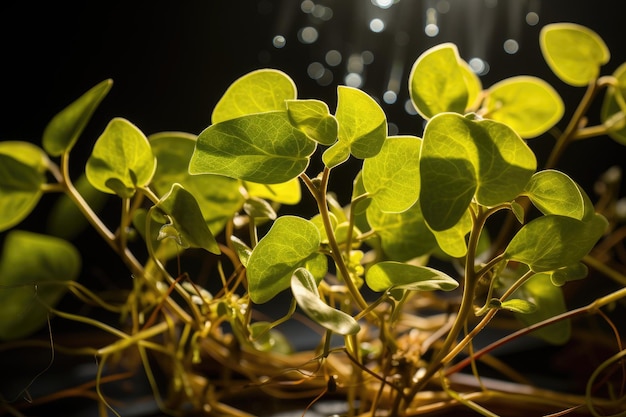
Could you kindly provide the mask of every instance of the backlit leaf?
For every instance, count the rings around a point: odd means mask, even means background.
[[[602,216],[596,213],[590,220],[582,221],[570,217],[555,215],[547,215],[534,219],[522,227],[509,243],[505,251],[505,258],[527,264],[534,272],[543,272],[550,271],[578,263],[593,247],[604,233],[608,224],[607,220]]]
[[[299,178],[295,178],[286,182],[277,184],[259,184],[251,182],[244,182],[245,187],[249,195],[269,200],[277,203],[294,205],[300,202],[301,198],[301,186]]]
[[[241,77],[231,84],[214,108],[212,115],[212,125],[251,114],[275,111],[286,111],[285,100],[291,100],[296,99],[297,95],[296,87],[292,79],[282,71],[271,69],[261,69],[249,73]]]
[[[489,89],[485,106],[489,118],[505,123],[518,133],[522,138],[532,138],[540,135],[555,125],[562,118],[564,111],[564,103],[554,88],[539,78],[527,76],[518,76],[509,78],[495,84]]]
[[[0,154],[9,156],[24,164],[30,166],[37,171],[42,173],[46,171],[50,162],[48,156],[44,150],[37,146],[29,142],[21,141],[0,141]]]
[[[111,89],[113,82],[111,79],[107,79],[93,87],[55,116],[53,118],[45,128],[42,139],[42,144],[45,150],[52,156],[58,156],[72,149],[77,140],[96,109]]]
[[[429,120],[424,132],[420,165],[421,194],[419,200],[425,219],[432,229],[438,231],[445,230],[455,225],[462,217],[473,199],[483,206],[492,206],[513,200],[521,193],[536,168],[536,160],[534,154],[522,139],[507,125],[491,120],[473,119],[472,115],[465,117],[455,113],[442,113]]]
[[[286,215],[278,218],[267,233],[253,249],[247,264],[248,291],[253,302],[261,304],[270,300],[283,290],[289,288],[292,274],[297,268],[305,265],[307,261],[316,256],[320,243],[320,233],[314,224],[300,217]]]
[[[376,156],[366,159],[363,163],[363,182],[366,190],[371,196],[373,201],[383,212],[401,212],[407,210],[417,201],[419,194],[419,160],[421,144],[421,139],[413,136],[390,137],[385,141],[381,150]]]
[[[582,220],[585,214],[585,203],[582,192],[576,183],[568,175],[556,170],[545,170],[534,173],[526,187],[526,194],[535,206],[544,214],[554,214],[566,216]]]
[[[67,241],[54,237],[14,229],[6,235],[0,265],[0,339],[5,340],[21,338],[30,335],[45,325],[48,319],[49,307],[54,307],[67,290],[67,281],[75,280],[80,272],[81,260],[77,249]]]
[[[291,125],[286,112],[268,112],[239,117],[210,126],[199,135],[189,168],[190,174],[216,174],[258,183],[273,184],[287,182],[304,172],[309,162],[309,157],[315,150],[317,144]]]
[[[540,34],[540,47],[547,64],[558,77],[567,84],[574,86],[586,86],[597,78],[600,73],[600,67],[608,62],[610,58],[610,52],[604,41],[597,33],[586,27],[572,23],[553,23],[542,27]]]
[[[325,328],[337,334],[344,335],[350,335],[358,333],[360,329],[358,322],[351,316],[326,304],[321,299],[317,287],[318,284],[312,274],[304,268],[298,268],[294,272],[291,278],[291,286],[292,292],[300,308],[314,321]]]
[[[411,70],[409,77],[409,91],[412,102],[418,112],[423,118],[428,119],[442,112],[449,112],[464,113],[470,101],[470,91],[466,83],[467,76],[460,59],[456,45],[449,43],[443,43],[427,50],[418,57]],[[475,91],[475,81],[472,85],[472,91]]]
[[[390,261],[383,261],[375,264],[369,268],[366,274],[366,284],[373,290],[379,292],[391,289],[402,289],[416,291],[433,291],[438,290],[451,291],[458,287],[458,282],[441,271],[432,268]]]
[[[301,130],[311,139],[319,143],[326,145],[331,145],[337,140],[338,128],[337,121],[334,116],[330,114],[328,107],[324,102],[317,100],[290,100],[286,102],[289,117],[294,126]]]
[[[97,189],[103,192],[117,195],[124,198],[131,198],[137,188],[144,187],[149,184],[154,174],[156,166],[156,161],[147,138],[137,127],[125,119],[121,118],[115,118],[109,122],[102,134],[98,139],[87,162],[85,172],[90,183]]]
[[[360,159],[373,157],[379,152],[386,138],[387,132],[387,122],[386,117],[382,109],[374,99],[359,89],[345,86],[338,86],[338,97],[336,119],[339,124],[338,137],[339,141],[349,146],[351,154]]]

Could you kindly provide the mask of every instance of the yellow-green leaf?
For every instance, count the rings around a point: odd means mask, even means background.
[[[318,145],[299,130],[292,126],[285,110],[248,115],[229,120],[210,126],[199,135],[189,166],[190,174],[217,174],[252,182],[268,184],[275,184],[289,181],[304,172],[309,163],[309,158]]]
[[[366,159],[363,163],[363,185],[372,198],[373,202],[384,212],[402,212],[408,209],[417,201],[420,191],[419,168],[419,157],[422,142],[420,138],[412,136],[390,137],[385,141],[381,150],[376,156]]]
[[[574,86],[585,86],[597,79],[600,73],[600,67],[608,62],[610,58],[610,52],[604,41],[598,34],[587,27],[572,23],[553,23],[543,27],[540,33],[540,47],[547,64],[558,77],[567,84]]]
[[[249,195],[273,201],[277,203],[292,205],[298,204],[301,199],[301,186],[299,178],[295,178],[286,182],[277,184],[261,184],[245,181],[244,184]]]
[[[529,76],[518,76],[503,80],[493,85],[488,91],[485,107],[488,118],[502,122],[511,127],[523,138],[532,138],[540,135],[555,125],[562,118],[564,111],[564,103],[554,88],[544,81],[538,78]]]
[[[337,121],[334,116],[330,114],[328,107],[324,102],[317,100],[287,100],[286,104],[289,117],[294,126],[301,130],[311,139],[319,143],[326,145],[331,145],[337,140],[338,126]]]
[[[356,88],[344,86],[338,86],[338,97],[336,119],[339,124],[338,137],[339,141],[348,146],[351,154],[360,159],[373,157],[379,152],[386,138],[387,132],[387,120],[384,112],[375,100],[364,92]]]
[[[144,187],[149,184],[154,174],[156,166],[155,158],[147,138],[137,127],[125,119],[121,118],[113,118],[97,141],[86,165],[85,172],[89,181],[96,189],[109,194],[116,194],[121,197],[127,198],[132,196],[137,188]]]
[[[113,82],[111,79],[107,79],[93,87],[55,116],[46,127],[43,134],[42,143],[45,150],[52,156],[58,156],[68,151],[72,148],[96,109],[102,100],[106,97],[112,86]]]
[[[428,119],[442,112],[449,112],[464,113],[471,101],[476,97],[470,97],[470,89],[467,84],[468,78],[467,73],[459,56],[456,45],[449,43],[444,43],[429,49],[420,55],[413,65],[409,77],[409,90],[411,99],[417,111],[423,118]],[[476,85],[474,79],[470,86],[475,95]]]
[[[286,111],[285,100],[291,100],[296,99],[297,95],[296,87],[292,79],[282,71],[271,69],[261,69],[249,73],[241,77],[231,84],[214,108],[212,115],[212,124],[218,123],[252,114],[273,111]]]
[[[386,291],[390,289],[402,289],[416,291],[433,291],[438,290],[451,291],[458,287],[458,282],[446,274],[433,268],[390,261],[383,261],[375,264],[369,268],[366,274],[366,281],[368,285],[372,290],[377,292]]]

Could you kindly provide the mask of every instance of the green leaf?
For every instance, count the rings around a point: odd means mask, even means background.
[[[423,118],[428,119],[442,112],[449,112],[464,113],[470,101],[470,90],[466,83],[467,75],[455,45],[451,43],[444,43],[429,49],[420,55],[414,63],[409,76],[409,90],[411,99],[417,111]],[[473,92],[475,89],[475,82],[471,84]]]
[[[135,125],[122,118],[114,118],[109,123],[102,134],[98,139],[87,162],[85,172],[89,181],[96,189],[109,194],[116,194],[123,198],[132,197],[137,188],[144,187],[150,183],[156,168],[156,162],[149,143],[146,137]]]
[[[190,175],[188,171],[189,164],[196,142],[196,136],[182,132],[162,132],[149,136],[150,143],[157,160],[157,168],[150,185],[160,197],[164,195],[171,189],[172,184],[179,183],[194,196],[199,205],[205,220],[214,236],[218,235],[233,215],[241,209],[244,199],[239,190],[241,181],[219,175],[208,174],[198,175]]]
[[[522,299],[536,306],[535,311],[514,314],[526,326],[530,326],[551,318],[563,313],[567,311],[562,290],[551,283],[550,278],[548,274],[537,274],[532,277],[517,291],[513,295],[513,297]],[[564,320],[536,330],[532,334],[550,343],[557,345],[565,343],[569,340],[571,333],[571,324],[570,320]]]
[[[420,189],[419,172],[419,159],[422,139],[412,136],[390,137],[385,141],[381,150],[376,156],[366,159],[363,163],[363,183],[367,192],[371,195],[374,204],[377,204],[382,212],[403,212],[410,208],[417,201]]]
[[[300,181],[297,177],[286,182],[277,184],[259,184],[251,182],[245,182],[244,184],[247,191],[250,196],[257,197],[283,204],[295,205],[299,203],[301,199],[301,186]]]
[[[53,118],[46,127],[43,134],[42,143],[45,150],[52,156],[58,156],[71,150],[98,106],[108,93],[113,85],[112,79],[107,79],[93,87],[55,116]]]
[[[558,286],[562,286],[567,282],[581,279],[585,278],[588,274],[588,269],[586,265],[580,262],[575,264],[566,266],[562,268],[555,270],[550,273],[550,277],[553,285]]]
[[[469,210],[466,210],[459,221],[453,227],[440,231],[432,231],[439,247],[445,254],[454,258],[460,258],[466,255],[467,249],[466,237],[471,230],[473,222]]]
[[[424,132],[420,165],[421,194],[419,199],[424,217],[431,228],[437,231],[445,230],[455,225],[465,213],[471,201],[475,199],[480,205],[493,206],[512,200],[521,193],[536,168],[536,160],[534,154],[522,139],[513,130],[503,123],[490,120],[473,120],[471,115],[464,117],[455,113],[442,113],[429,120]]]
[[[190,174],[216,174],[253,182],[267,184],[275,184],[289,181],[304,172],[309,162],[310,155],[315,151],[316,143],[291,125],[286,112],[269,112],[240,117],[210,126],[199,135],[189,168]]]
[[[0,275],[2,284],[0,288],[0,339],[5,340],[21,338],[30,335],[45,325],[48,319],[49,307],[54,307],[66,291],[68,281],[75,280],[80,272],[81,262],[80,256],[76,248],[67,241],[53,237],[15,229],[6,235],[0,265]]]
[[[437,243],[432,232],[425,223],[421,210],[420,205],[416,203],[406,211],[401,213],[388,213],[382,212],[379,208],[372,204],[367,207],[366,214],[367,221],[372,229],[380,239],[381,247],[384,253],[389,259],[397,261],[406,261],[427,254],[437,247]]]
[[[544,170],[534,174],[530,180],[526,187],[526,194],[534,205],[544,214],[553,214],[571,217],[579,220],[583,220],[585,213],[585,201],[578,185],[568,175],[556,170]]]
[[[441,271],[432,268],[391,261],[383,261],[375,264],[369,268],[366,274],[366,284],[374,291],[380,292],[392,289],[400,289],[416,291],[433,291],[437,290],[450,291],[458,287],[458,282]]]
[[[616,69],[613,74],[617,81],[617,86],[611,85],[607,88],[602,105],[601,112],[601,120],[604,125],[608,127],[608,134],[612,139],[626,146],[626,61]]]
[[[564,105],[562,99],[553,87],[545,81],[535,77],[527,76],[519,76],[506,79],[493,85],[488,91],[485,106],[488,118],[507,124],[523,138],[533,138],[544,133],[556,124],[562,117],[564,113]]]
[[[578,263],[593,247],[602,236],[607,228],[608,222],[603,216],[596,214],[590,220],[582,221],[569,217],[557,215],[548,215],[537,218],[522,227],[509,243],[505,251],[505,257],[510,260],[518,261],[527,264],[534,272],[543,272],[550,271]]]
[[[387,123],[385,113],[375,100],[363,91],[355,88],[344,86],[338,86],[338,97],[336,118],[339,125],[338,140],[350,148],[350,153],[357,158],[361,159],[373,157],[378,154],[386,138],[387,132]]]
[[[330,113],[328,107],[324,102],[317,100],[288,100],[286,103],[289,118],[293,125],[305,133],[311,139],[323,145],[331,145],[337,140],[338,128],[337,120]]]
[[[358,322],[351,316],[326,304],[321,299],[317,287],[317,282],[311,273],[303,268],[299,268],[294,271],[290,282],[293,295],[301,309],[314,321],[325,328],[337,334],[344,335],[352,335],[358,333],[360,329]]]
[[[296,87],[292,79],[286,73],[272,69],[261,69],[249,73],[241,77],[231,84],[214,108],[212,115],[212,124],[218,123],[248,115],[259,113],[277,111],[286,111],[285,101],[296,99],[297,95]]]
[[[244,267],[247,267],[249,258],[251,257],[252,250],[248,245],[236,236],[231,236],[231,241],[237,255],[237,256]]]
[[[155,207],[163,211],[169,218],[171,225],[167,224],[163,227],[174,227],[178,240],[183,247],[193,247],[202,248],[212,253],[217,254],[221,253],[219,246],[204,220],[202,213],[198,204],[193,195],[187,191],[179,184],[174,183],[169,193],[162,197]]]
[[[585,86],[597,79],[600,73],[600,67],[608,62],[610,58],[610,52],[604,41],[597,33],[586,27],[572,23],[555,23],[544,26],[540,33],[540,45],[544,58],[551,69],[562,81],[573,86]]]
[[[252,301],[259,304],[269,301],[282,291],[289,288],[292,274],[297,268],[305,265],[307,261],[316,255],[320,245],[320,234],[316,226],[311,222],[296,216],[282,216],[277,219],[268,232],[255,246],[249,259],[247,268],[248,290]]]
[[[18,224],[26,218],[32,211],[39,201],[42,195],[41,187],[46,181],[45,175],[38,169],[38,166],[29,165],[11,156],[0,153],[0,231],[6,230]]]
[[[327,168],[333,168],[339,165],[348,160],[350,156],[350,147],[348,143],[339,141],[324,151],[322,156],[322,160]]]
[[[517,313],[524,314],[528,314],[533,313],[538,310],[536,305],[526,300],[518,299],[508,299],[500,304],[499,308],[503,309]]]
[[[31,143],[23,141],[0,141],[0,154],[9,156],[24,164],[29,166],[38,172],[42,173],[46,171],[49,165],[50,161],[45,151],[39,147]]]

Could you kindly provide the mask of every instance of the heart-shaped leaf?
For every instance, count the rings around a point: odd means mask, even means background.
[[[261,69],[246,74],[233,82],[215,106],[212,115],[212,125],[251,114],[275,111],[286,111],[285,100],[295,100],[297,96],[296,87],[292,79],[282,71],[271,69]]]
[[[458,282],[441,271],[432,268],[391,261],[383,261],[375,264],[370,267],[366,274],[366,284],[374,291],[386,291],[390,289],[400,289],[416,291],[433,291],[437,290],[450,291],[458,287]]]
[[[253,182],[267,184],[275,184],[289,181],[304,172],[309,162],[310,155],[315,151],[316,143],[292,125],[286,112],[268,112],[239,117],[210,126],[199,135],[189,166],[190,174],[216,174]]]
[[[89,181],[96,189],[109,194],[116,194],[124,199],[132,196],[137,188],[144,187],[149,184],[154,174],[156,166],[155,158],[147,138],[137,127],[125,119],[121,118],[113,118],[97,141],[86,165],[85,172]]]
[[[310,272],[304,268],[298,268],[294,272],[291,278],[291,288],[295,299],[299,306],[307,315],[311,319],[323,327],[337,334],[344,335],[350,335],[358,333],[360,329],[358,322],[351,316],[326,304],[321,299],[317,287],[318,283]]]
[[[49,307],[54,307],[66,291],[67,287],[66,282],[76,279],[80,271],[81,261],[79,253],[73,245],[62,239],[20,230],[13,230],[6,235],[0,265],[0,275],[2,284],[0,288],[0,339],[4,340],[15,339],[27,336],[44,326],[48,319]]]
[[[544,170],[533,174],[526,188],[526,194],[535,206],[544,214],[554,214],[566,216],[581,220],[585,217],[585,200],[583,197],[582,191],[576,183],[567,175],[557,170]]]
[[[253,302],[261,304],[270,300],[283,290],[289,288],[292,274],[299,267],[303,266],[316,255],[320,245],[320,233],[314,224],[300,217],[286,215],[278,218],[267,233],[253,249],[247,264],[248,291]]]
[[[385,141],[381,150],[376,156],[366,159],[363,163],[363,183],[367,192],[371,195],[373,202],[384,212],[402,212],[408,209],[417,201],[420,189],[419,170],[419,159],[422,139],[412,136],[390,137]]]
[[[431,228],[437,231],[445,230],[455,225],[465,213],[471,201],[475,199],[481,205],[492,206],[513,200],[522,192],[536,168],[535,155],[518,134],[505,124],[491,120],[474,119],[472,115],[465,117],[455,113],[442,113],[430,119],[424,131],[420,163],[421,194],[419,199],[424,217]]]
[[[539,78],[527,76],[518,76],[506,79],[493,85],[488,91],[485,106],[489,118],[505,123],[518,133],[522,138],[531,138],[541,135],[555,125],[562,118],[564,111],[564,103],[554,88]]]
[[[45,150],[52,156],[58,156],[71,150],[96,109],[111,89],[113,82],[111,79],[107,79],[93,87],[55,116],[53,118],[46,127],[43,134],[42,143]]]
[[[551,271],[578,263],[593,247],[606,230],[608,223],[603,216],[596,214],[590,220],[582,221],[570,217],[555,215],[546,215],[533,220],[522,227],[509,243],[505,251],[505,258],[527,264],[534,272],[542,272]]]
[[[351,154],[357,158],[361,159],[373,157],[379,152],[386,138],[387,132],[387,120],[384,112],[375,100],[364,92],[356,88],[344,86],[339,86],[337,91],[338,95],[336,118],[339,125],[338,140],[349,147]]]
[[[462,65],[456,45],[449,43],[443,43],[427,50],[418,57],[411,70],[409,77],[409,91],[412,102],[418,112],[423,118],[428,119],[442,112],[449,112],[464,113],[470,101],[470,90],[466,82],[467,75]]]
[[[600,75],[600,67],[608,62],[610,58],[610,52],[604,41],[597,33],[586,27],[572,23],[553,23],[542,27],[540,34],[540,47],[547,64],[558,77],[567,84],[574,86],[584,86],[594,81]]]

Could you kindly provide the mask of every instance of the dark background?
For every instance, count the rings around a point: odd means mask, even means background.
[[[506,77],[527,74],[542,77],[557,89],[566,103],[566,113],[559,125],[562,129],[585,90],[567,86],[552,74],[540,54],[538,39],[541,26],[554,22],[575,22],[592,28],[605,40],[613,56],[601,72],[608,75],[626,60],[626,49],[620,0],[448,0],[449,11],[436,13],[440,33],[434,38],[423,34],[429,8],[445,7],[445,0],[401,0],[385,11],[368,0],[317,0],[316,5],[332,9],[332,18],[325,20],[303,11],[300,0],[115,1],[51,2],[0,2],[0,51],[2,112],[0,118],[0,140],[26,140],[39,144],[44,127],[54,115],[94,85],[108,77],[114,80],[113,88],[94,115],[72,156],[74,174],[78,174],[97,137],[112,117],[125,117],[147,134],[175,130],[198,134],[209,125],[212,109],[231,82],[253,69],[269,67],[286,71],[296,82],[300,98],[317,98],[326,101],[334,113],[337,84],[343,84],[348,56],[369,51],[375,59],[364,67],[362,89],[382,102],[392,133],[421,135],[423,120],[405,111],[408,72],[416,58],[429,47],[444,42],[456,42],[463,59],[478,57],[488,62],[490,71],[480,77],[485,88]],[[626,148],[605,137],[573,144],[558,167],[572,176],[592,195],[594,181],[612,164],[626,168]],[[334,80],[322,86],[306,73],[311,62],[323,62],[327,51],[338,50],[343,58],[339,66],[326,66]],[[107,247],[85,254],[85,262],[90,265],[84,276],[104,281]],[[349,189],[358,166],[348,165],[337,168],[332,187]],[[554,142],[549,136],[529,141],[542,164]],[[381,100],[391,77],[399,74],[398,102],[389,105]],[[298,31],[307,25],[316,29],[319,35],[315,43],[303,44],[298,39]],[[377,17],[386,21],[387,27],[382,33],[374,33],[367,28],[370,20]],[[507,55],[502,43],[511,37],[519,42],[519,52]],[[539,23],[531,26],[524,20],[529,12],[538,13]],[[274,48],[272,41],[279,34],[287,39],[284,48]],[[35,212],[24,226],[35,224],[45,211]],[[310,198],[294,210],[309,211]],[[119,265],[124,281],[129,274]],[[599,102],[591,110],[599,112]]]
[[[400,72],[398,98],[395,104],[382,103],[393,132],[421,135],[422,120],[404,110],[408,72],[415,59],[426,49],[442,42],[456,42],[463,59],[478,57],[488,62],[490,69],[481,79],[485,88],[507,76],[527,74],[543,77],[556,88],[566,102],[567,109],[561,127],[584,92],[584,88],[570,88],[552,74],[540,55],[538,37],[541,27],[547,23],[568,21],[586,25],[602,36],[612,53],[611,61],[603,68],[603,74],[609,74],[626,59],[622,17],[618,10],[619,1],[544,0],[401,0],[387,10],[375,7],[370,0],[318,0],[315,4],[332,10],[332,18],[316,18],[313,13],[305,13],[299,0],[112,1],[79,2],[3,2],[0,6],[0,50],[2,66],[0,140],[28,140],[38,143],[44,128],[51,117],[91,87],[106,78],[114,79],[113,88],[94,116],[74,153],[86,155],[110,119],[117,116],[127,118],[148,135],[159,131],[178,130],[197,134],[209,125],[212,108],[232,81],[251,70],[267,67],[283,70],[295,80],[301,98],[318,98],[326,101],[334,112],[337,84],[343,84],[349,55],[370,51],[375,59],[364,67],[362,89],[380,100],[389,82],[394,64]],[[626,149],[606,137],[571,147],[568,161],[559,166],[587,187],[611,164],[624,164]],[[333,74],[332,84],[321,86],[306,74],[310,62],[324,63],[325,53],[332,49],[339,51],[344,59],[337,67],[326,66]],[[444,10],[447,3],[448,12],[436,14],[440,33],[435,38],[423,34],[429,8]],[[320,37],[311,45],[298,41],[298,31],[305,26],[315,27]],[[541,162],[553,142],[549,137],[530,141]],[[386,29],[379,34],[368,29],[369,20],[378,17],[386,21]],[[517,40],[520,50],[515,54],[506,54],[502,45],[508,37]],[[283,35],[287,41],[283,48],[275,48],[271,42],[276,35]],[[532,27],[525,20],[528,12],[536,12],[540,22]]]

